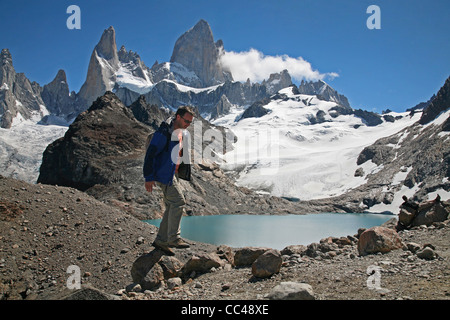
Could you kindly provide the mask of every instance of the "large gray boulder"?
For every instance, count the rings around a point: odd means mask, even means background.
[[[291,282],[281,282],[280,284],[273,288],[267,297],[271,300],[315,300],[315,295],[312,288],[309,284],[305,283]]]

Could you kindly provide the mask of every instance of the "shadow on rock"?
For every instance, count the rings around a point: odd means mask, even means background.
[[[141,256],[133,263],[131,271],[131,275],[134,283],[140,284],[143,290],[151,290],[159,286],[164,278],[163,269],[158,263],[161,259],[164,254],[164,252],[155,248],[154,250],[148,253]]]

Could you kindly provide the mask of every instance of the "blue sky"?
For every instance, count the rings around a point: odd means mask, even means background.
[[[222,39],[227,52],[247,54],[253,49],[260,53],[261,63],[272,57],[305,61],[333,87],[348,98],[352,107],[380,112],[388,108],[395,111],[402,111],[430,98],[443,84],[450,74],[450,0],[417,1],[413,0],[262,0],[218,1],[214,0],[114,1],[97,0],[11,1],[0,0],[0,49],[7,48],[11,51],[16,71],[24,73],[31,80],[43,85],[51,81],[60,68],[66,71],[70,89],[78,92],[85,79],[90,56],[103,31],[111,25],[116,29],[116,44],[138,53],[147,66],[151,67],[155,61],[169,61],[176,39],[202,19],[206,20],[211,27],[215,40]],[[66,13],[67,6],[77,4],[81,10],[81,30],[70,30],[65,26],[70,14]],[[366,22],[371,15],[365,12],[370,5],[378,5],[381,13],[381,29],[368,30]]]

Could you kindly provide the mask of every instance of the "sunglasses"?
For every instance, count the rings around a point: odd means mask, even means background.
[[[193,121],[186,120],[184,117],[180,116],[184,121],[186,124],[191,124],[192,122]]]

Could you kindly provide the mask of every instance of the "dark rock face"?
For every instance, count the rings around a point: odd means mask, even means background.
[[[65,136],[48,146],[44,154],[38,182],[73,187],[84,191],[97,184],[107,184],[122,179],[122,173],[116,168],[121,167],[126,168],[139,162],[149,130],[135,119],[130,109],[124,106],[114,94],[108,92],[103,96],[97,99],[88,111],[80,114],[70,127]]]
[[[270,74],[268,81],[264,80],[261,85],[265,85],[269,94],[274,94],[278,92],[278,91],[282,89],[290,86],[293,85],[292,82],[291,76],[289,75],[288,70],[285,69],[279,73]]]
[[[267,104],[272,100],[269,98],[267,98],[256,102],[246,109],[242,115],[240,120],[247,118],[258,117],[256,118],[261,117],[269,113],[269,110],[263,107],[263,106]]]
[[[314,82],[313,81],[309,82],[303,80],[299,86],[298,90],[300,94],[317,95],[319,99],[323,100],[336,102],[339,105],[346,109],[351,109],[350,105],[347,98],[343,95],[340,94],[323,81],[321,80]]]
[[[433,100],[424,110],[421,118],[419,121],[420,124],[426,124],[430,122],[436,118],[440,113],[449,109],[450,105],[450,76],[446,81],[444,85],[438,92],[436,96]]]
[[[25,119],[29,119],[33,116],[43,116],[43,111],[40,107],[44,105],[40,93],[42,89],[36,82],[32,82],[22,73],[16,73],[16,72],[13,66],[12,56],[8,49],[3,49],[0,54],[0,127],[5,128],[10,128],[13,122],[13,119],[19,115]]]
[[[134,103],[132,103],[129,107],[133,113],[134,117],[139,121],[151,127],[156,130],[159,127],[160,123],[168,119],[173,113],[167,111],[155,105],[148,105],[145,98],[142,94]]]
[[[220,117],[220,116],[228,114],[232,106],[232,104],[231,104],[226,96],[227,95],[222,95],[218,103],[212,108],[211,115],[211,119],[214,119]]]
[[[44,102],[49,112],[54,115],[68,115],[73,111],[73,107],[75,102],[75,94],[70,94],[69,87],[67,83],[67,79],[64,70],[59,70],[53,81],[43,87],[43,90],[41,95]]]

